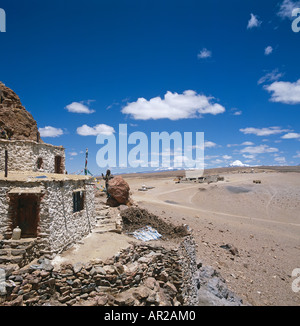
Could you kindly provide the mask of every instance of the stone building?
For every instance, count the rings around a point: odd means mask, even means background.
[[[5,131],[0,143],[0,264],[13,263],[23,266],[26,260],[26,248],[37,256],[42,255],[51,258],[89,233],[95,225],[94,206],[94,183],[91,177],[79,175],[67,175],[65,169],[65,149],[61,146],[55,146],[45,143],[41,140],[37,129],[33,131],[31,124],[28,131],[23,124],[24,130],[18,130],[11,126],[18,126],[18,122],[12,123],[4,119],[3,111],[7,111],[12,119],[22,119],[22,112],[27,118],[27,112],[21,105],[17,97],[17,104],[12,100],[8,101],[9,107],[2,107],[5,103],[5,94],[14,94],[5,87],[5,92],[2,92],[2,102],[0,106],[0,128]],[[11,239],[13,230],[18,225],[21,229],[21,238],[18,243]],[[13,248],[19,248],[22,242],[26,242],[25,250],[17,251]],[[9,108],[16,108],[16,106],[22,109],[13,115]],[[0,82],[0,91],[3,84]]]

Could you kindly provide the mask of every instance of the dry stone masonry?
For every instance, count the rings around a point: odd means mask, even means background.
[[[56,168],[60,168],[60,172],[63,173],[65,172],[65,149],[61,146],[55,146],[50,144],[40,143],[30,140],[12,140],[0,139],[0,171],[4,171],[5,159],[4,161],[5,150],[9,151],[8,152],[8,171],[33,171],[49,173],[57,173]],[[56,158],[60,158],[60,165],[61,166],[57,167],[55,162]]]
[[[40,259],[35,263],[17,271],[10,271],[8,267],[5,272],[7,277],[5,284],[5,290],[0,297],[3,305],[12,306],[16,305],[33,306],[37,305],[124,306],[173,306],[216,305],[242,305],[241,300],[233,295],[226,287],[224,282],[212,268],[196,264],[195,257],[195,244],[192,236],[187,236],[179,247],[171,250],[160,246],[140,244],[134,244],[105,261],[97,259],[88,263],[63,264],[56,268],[52,266],[50,261],[46,259]]]

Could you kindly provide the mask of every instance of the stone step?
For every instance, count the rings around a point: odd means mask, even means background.
[[[92,231],[95,233],[103,233],[113,231],[117,230],[116,229],[116,224],[114,223],[108,223],[100,226],[98,226]]]
[[[99,222],[95,225],[100,226],[110,224],[115,224],[115,221],[108,220],[104,220]]]
[[[112,218],[109,216],[98,216],[97,218],[96,216],[96,220],[100,222],[103,221],[107,220],[112,221]]]
[[[0,257],[3,256],[22,256],[26,253],[26,249],[16,249],[7,248],[3,249],[0,249]]]
[[[19,264],[21,263],[23,259],[23,255],[21,256],[4,256],[4,255],[0,257],[0,264]]]

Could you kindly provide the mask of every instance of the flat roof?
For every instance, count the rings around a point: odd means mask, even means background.
[[[42,146],[46,146],[65,150],[65,148],[61,145],[58,146],[43,142],[43,141],[38,142],[33,140],[27,139],[22,139],[24,140],[18,139],[8,139],[0,138],[0,143],[5,143],[3,144],[9,143],[7,144],[16,143],[24,143],[37,145]]]
[[[8,176],[6,179],[4,176],[4,171],[0,171],[0,181],[4,181],[17,182],[19,181],[24,182],[35,182],[56,181],[81,180],[93,180],[94,178],[90,176],[80,175],[65,174],[45,173],[41,172],[21,171],[8,171]]]

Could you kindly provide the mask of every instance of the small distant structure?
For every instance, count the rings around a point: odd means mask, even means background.
[[[261,180],[253,180],[253,183],[257,184],[261,184]]]
[[[214,183],[220,181],[224,181],[224,177],[223,176],[215,175],[210,175],[206,176],[202,176],[197,178],[189,177],[191,178],[185,178],[181,177],[181,178],[178,177],[174,179],[175,183],[209,183],[207,184]]]
[[[137,190],[140,191],[149,191],[147,190],[152,189],[156,187],[151,186],[150,187],[145,185],[141,185],[143,186]]]

